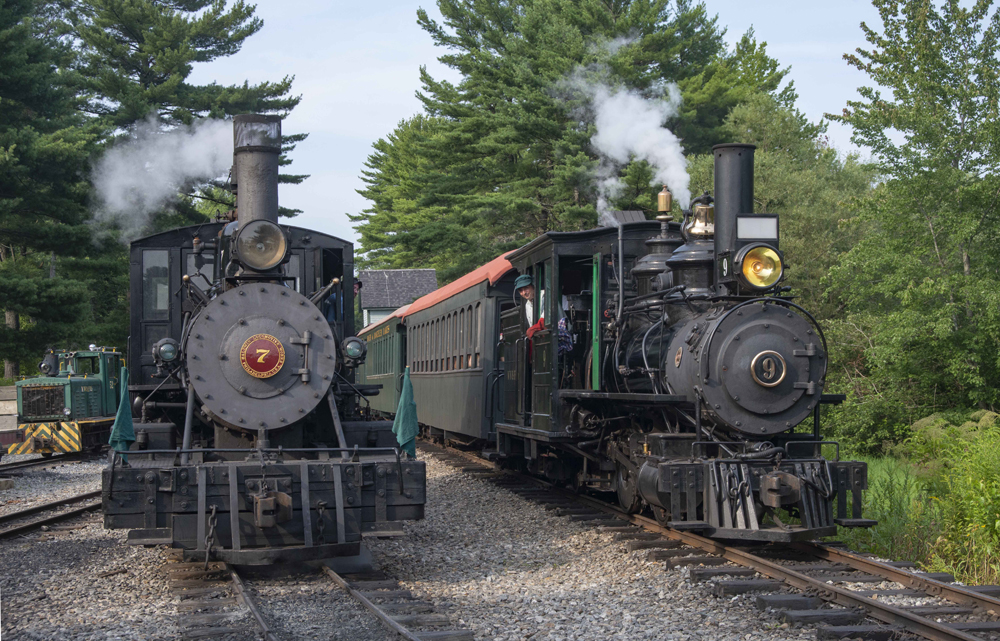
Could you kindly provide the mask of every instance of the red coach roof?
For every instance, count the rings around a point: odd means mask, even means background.
[[[396,309],[393,313],[376,323],[371,323],[360,331],[359,336],[393,318],[404,318],[409,315],[428,308],[486,280],[493,285],[508,272],[513,268],[506,258],[511,252],[506,253],[449,284],[430,293],[409,304]]]
[[[502,277],[513,268],[506,258],[511,252],[506,253],[449,284],[416,300],[407,307],[393,312],[402,318],[426,309],[486,280],[493,286]]]

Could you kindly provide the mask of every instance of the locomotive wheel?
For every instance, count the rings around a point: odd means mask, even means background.
[[[652,508],[655,519],[660,526],[666,527],[668,522],[671,520],[671,515],[666,509],[655,506],[652,506]]]
[[[627,469],[620,464],[616,463],[615,480],[615,488],[619,504],[626,513],[633,514],[638,512],[641,504],[641,500],[637,492],[634,479]]]

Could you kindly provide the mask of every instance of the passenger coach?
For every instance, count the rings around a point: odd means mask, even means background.
[[[393,414],[397,408],[404,369],[409,364],[420,423],[427,427],[431,435],[464,442],[476,440],[495,441],[493,422],[501,413],[503,360],[499,347],[501,313],[515,308],[513,285],[516,274],[506,256],[501,256],[457,280],[397,310],[383,321],[366,327],[359,335],[368,342],[368,360],[359,373],[361,384],[382,384],[380,395],[369,399],[373,410],[383,414]]]

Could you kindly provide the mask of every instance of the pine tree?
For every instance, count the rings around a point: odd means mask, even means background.
[[[727,110],[753,92],[776,90],[785,74],[748,35],[733,54],[726,51],[716,18],[709,16],[704,5],[664,0],[525,0],[521,2],[438,0],[444,22],[440,25],[421,10],[417,19],[439,47],[449,50],[438,59],[462,75],[459,84],[436,80],[423,68],[421,74],[424,113],[439,124],[430,132],[398,131],[378,144],[373,159],[419,156],[422,180],[407,200],[409,210],[387,208],[383,200],[373,200],[373,206],[355,218],[369,260],[392,262],[402,249],[410,266],[433,266],[455,276],[545,231],[587,228],[596,225],[594,170],[597,156],[589,144],[594,128],[577,113],[584,103],[567,88],[567,80],[578,70],[599,66],[609,83],[654,95],[676,81],[692,104],[667,126],[675,127],[691,152],[713,144]],[[652,198],[639,183],[651,171],[641,163],[634,163],[623,171],[628,206],[649,207]],[[371,186],[392,182],[370,162],[363,178]]]
[[[89,234],[85,228],[86,162],[94,141],[75,109],[75,94],[64,82],[58,68],[67,63],[69,52],[56,41],[36,3],[31,0],[11,0],[0,6],[0,301],[5,313],[5,324],[0,329],[0,355],[4,360],[4,378],[17,377],[19,363],[39,356],[46,347],[69,336],[73,325],[88,314],[86,285],[66,274],[52,272],[56,254],[81,254],[89,244]]]
[[[127,133],[139,123],[152,119],[164,130],[202,118],[221,118],[243,113],[268,113],[287,115],[300,101],[300,97],[289,95],[294,77],[289,75],[276,82],[224,86],[214,83],[196,86],[187,81],[195,63],[205,63],[238,53],[245,40],[263,28],[263,21],[254,16],[255,6],[238,0],[229,7],[227,0],[82,0],[67,15],[67,29],[80,44],[79,74],[88,99],[85,109],[115,134]],[[234,199],[206,184],[177,203],[168,220],[157,221],[160,227],[194,223],[205,218],[191,198],[221,199],[234,207]],[[292,163],[287,155],[307,134],[283,135],[282,167]],[[300,184],[307,175],[281,174],[279,183]],[[299,211],[281,207],[281,216],[292,217]]]

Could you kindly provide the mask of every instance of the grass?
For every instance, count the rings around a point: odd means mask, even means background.
[[[912,561],[924,567],[929,567],[933,556],[933,544],[942,533],[942,517],[939,501],[930,495],[925,486],[906,463],[892,458],[874,458],[865,460],[868,464],[868,489],[865,493],[864,516],[879,521],[877,526],[870,528],[840,528],[840,539],[857,551],[868,552],[888,559]]]
[[[976,447],[965,449],[948,473],[932,478],[922,478],[912,464],[890,457],[869,459],[869,488],[865,493],[865,517],[879,520],[878,526],[868,529],[841,529],[839,538],[855,551],[871,553],[886,559],[913,561],[925,570],[951,573],[961,582],[972,585],[995,584],[1000,582],[1000,514],[997,507],[1000,488],[996,480],[981,474],[984,461],[992,462],[998,455],[991,439],[985,439]]]

